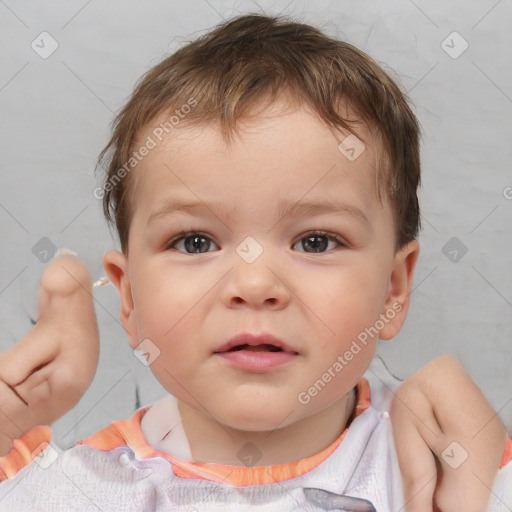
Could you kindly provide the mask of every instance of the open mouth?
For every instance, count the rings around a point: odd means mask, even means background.
[[[256,340],[254,336],[246,335],[246,336],[241,335],[238,339],[234,338],[224,345],[219,347],[220,350],[214,352],[217,356],[219,361],[228,368],[234,368],[239,371],[261,373],[265,374],[283,367],[285,368],[295,361],[297,361],[298,352],[294,351],[292,348],[273,336],[259,336],[260,339]]]
[[[253,346],[245,344],[233,347],[225,352],[231,352],[243,350],[252,351],[282,352],[283,349],[270,344],[262,344]]]

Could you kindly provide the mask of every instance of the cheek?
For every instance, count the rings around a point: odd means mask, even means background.
[[[184,317],[193,306],[199,302],[201,295],[201,290],[196,281],[189,273],[172,271],[168,265],[155,265],[144,270],[144,277],[137,279],[137,287],[135,295],[136,301],[135,305],[139,315],[139,320],[148,326],[163,322],[168,324],[167,330],[171,328],[179,319]]]
[[[347,271],[333,277],[332,275],[321,281],[316,281],[314,294],[310,293],[308,301],[313,311],[318,311],[319,318],[324,320],[325,326],[330,328],[334,335],[343,332],[357,335],[358,331],[373,324],[381,312],[385,301],[386,291],[385,280],[369,271],[363,269],[359,271]]]
[[[373,272],[341,272],[336,278],[317,283],[315,296],[311,298],[313,306],[311,309],[319,315],[312,319],[318,330],[317,343],[311,355],[317,359],[316,371],[323,373],[329,369],[336,375],[335,380],[340,382],[340,385],[355,385],[370,363],[375,351],[378,339],[378,331],[375,326],[384,305],[385,280]],[[376,281],[380,282],[379,286],[375,286]],[[331,389],[338,387],[334,385]]]
[[[211,307],[212,296],[209,292],[218,280],[218,277],[192,266],[177,269],[163,257],[160,261],[147,264],[143,270],[144,278],[137,281],[136,298],[137,322],[140,336],[150,339],[160,351],[159,356],[151,365],[151,371],[163,386],[174,395],[186,400],[190,398],[179,394],[184,392],[179,383],[189,384],[199,388],[210,389],[212,383],[204,382],[205,376],[196,371],[209,356],[212,348],[214,331],[205,328],[205,320]],[[218,325],[218,321],[212,325]]]

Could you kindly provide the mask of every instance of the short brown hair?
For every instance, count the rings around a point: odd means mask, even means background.
[[[287,89],[298,102],[305,102],[330,126],[354,133],[354,124],[361,121],[375,130],[381,143],[381,157],[376,170],[388,195],[394,214],[397,250],[417,236],[420,224],[417,190],[420,181],[419,126],[405,95],[385,71],[366,54],[350,44],[329,37],[314,27],[285,18],[250,14],[229,20],[203,36],[183,47],[151,69],[141,78],[128,102],[114,120],[112,138],[99,156],[99,165],[107,171],[103,197],[103,210],[108,222],[116,226],[123,252],[128,253],[128,235],[132,212],[133,175],[114,183],[124,165],[124,178],[137,133],[160,113],[194,102],[194,109],[188,108],[186,123],[203,123],[217,119],[225,139],[229,141],[238,120],[256,101],[267,98],[271,101],[280,93]],[[341,117],[338,111],[342,101],[361,119],[351,121]]]

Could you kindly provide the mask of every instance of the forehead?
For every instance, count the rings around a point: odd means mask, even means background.
[[[325,197],[326,191],[332,196],[351,197],[369,208],[377,198],[375,161],[379,148],[376,138],[360,123],[357,128],[359,137],[337,130],[333,130],[310,109],[293,105],[284,97],[270,104],[260,104],[238,121],[232,142],[227,143],[217,122],[197,124],[178,123],[162,135],[162,130],[170,115],[163,113],[141,131],[137,137],[139,145],[152,138],[154,147],[135,169],[134,212],[141,209],[148,215],[167,199],[170,190],[199,199],[206,197],[236,203],[234,192],[245,197],[244,207],[253,197],[273,203],[276,198],[293,200]],[[347,110],[350,119],[355,116]]]

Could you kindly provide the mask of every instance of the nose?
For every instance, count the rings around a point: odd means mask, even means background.
[[[280,275],[279,270],[267,265],[268,259],[261,256],[250,264],[237,256],[234,260],[234,266],[227,276],[222,290],[223,300],[228,308],[245,308],[278,310],[287,306],[290,299],[290,292],[284,275]]]

